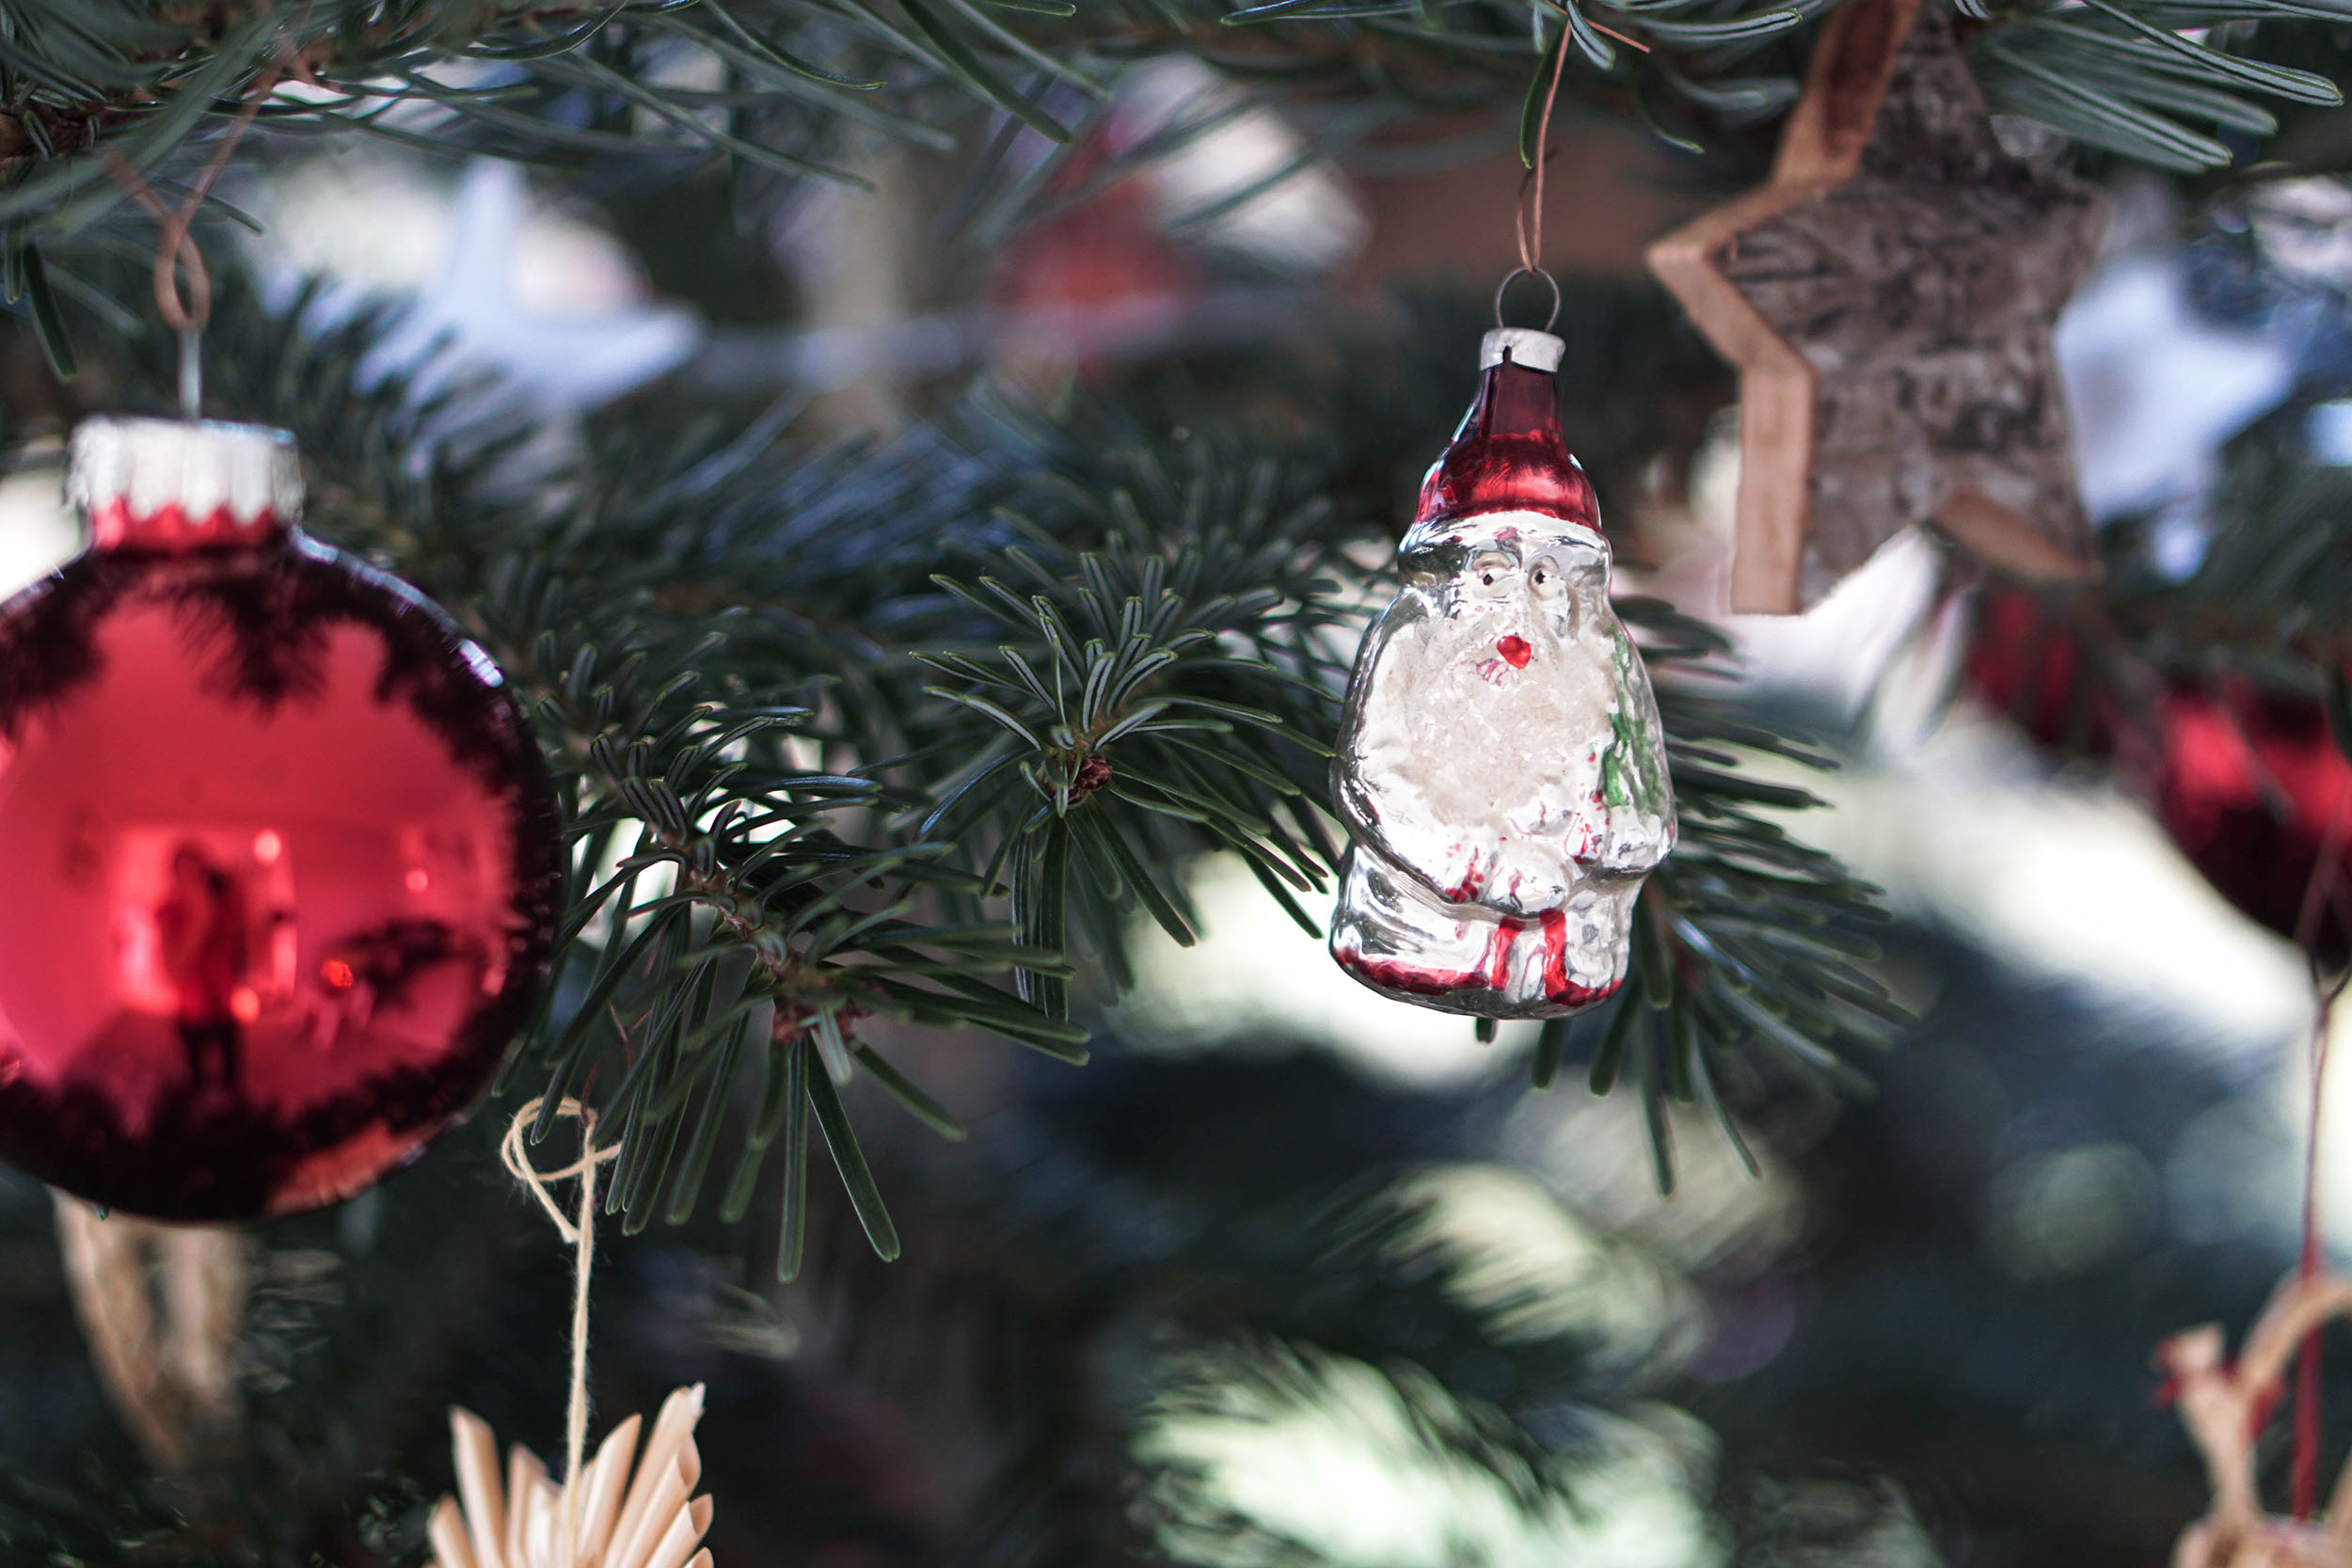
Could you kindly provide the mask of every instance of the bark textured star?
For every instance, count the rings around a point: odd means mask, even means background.
[[[1901,529],[1929,522],[2003,570],[2037,581],[2090,576],[2090,531],[2075,491],[2069,421],[2048,338],[2058,312],[2094,256],[2106,211],[2097,191],[2003,150],[1937,0],[1850,0],[1824,29],[1805,94],[1790,116],[1771,181],[1656,243],[1649,265],[1741,374],[1741,460],[1732,609],[1786,613],[1807,608]]]

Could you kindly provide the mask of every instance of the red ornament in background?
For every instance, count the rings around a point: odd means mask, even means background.
[[[1997,583],[1985,586],[1977,596],[1975,624],[1963,673],[1963,684],[1980,703],[2010,717],[2041,745],[2095,757],[2106,757],[2116,751],[2118,727],[2115,693],[2095,682],[2097,671],[2086,668],[2082,635],[2076,625],[2052,607],[2045,595]]]
[[[2322,962],[2338,967],[2352,952],[2352,769],[2331,737],[2323,707],[2316,701],[2264,694],[2244,682],[2233,682],[2217,692],[2200,688],[2177,687],[2163,699],[2157,807],[2167,832],[2181,850],[2232,904],[2260,924],[2293,939],[2321,855],[2331,850],[2334,863],[2314,926],[2312,948]],[[2330,821],[2341,812],[2346,820],[2330,834]]]
[[[2105,656],[2087,642],[2084,629],[2036,594],[1994,585],[1984,590],[1962,680],[1979,701],[2013,719],[2042,746],[2110,761],[2150,799],[2169,837],[2220,895],[2249,918],[2287,938],[2296,939],[2307,890],[2328,841],[2331,815],[2347,814],[2336,833],[2334,879],[2322,892],[2312,940],[2316,957],[2331,967],[2352,958],[2352,769],[2333,741],[2322,705],[2312,699],[2265,693],[2242,679],[2216,687],[2134,681],[2130,700],[2093,665]]]
[[[68,489],[92,526],[92,549],[0,607],[0,1158],[89,1201],[167,1220],[218,1220],[309,1209],[353,1196],[407,1159],[483,1090],[540,994],[562,880],[558,819],[541,756],[494,663],[407,585],[310,540],[294,526],[302,499],[299,459],[286,434],[256,427],[105,418],[75,431]]]
[[[1016,232],[999,251],[989,293],[991,305],[1002,314],[998,356],[1034,375],[1073,372],[1089,380],[1136,344],[1163,340],[1181,324],[1200,293],[1200,282],[1184,250],[1163,231],[1152,196],[1142,179],[1130,175]],[[1056,178],[1055,190],[1068,201],[1110,167],[1116,153],[1100,133],[1069,158]]]

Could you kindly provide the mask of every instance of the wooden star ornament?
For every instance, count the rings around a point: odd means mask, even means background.
[[[2003,151],[1938,0],[1847,0],[1825,26],[1768,182],[1653,244],[1647,263],[1740,375],[1740,465],[1732,609],[1785,614],[1807,608],[1899,531],[1928,522],[1996,566],[2031,581],[2076,580],[2095,575],[2089,525],[2076,496],[2069,424],[2048,336],[2060,309],[2094,256],[2106,211],[2098,192]]]

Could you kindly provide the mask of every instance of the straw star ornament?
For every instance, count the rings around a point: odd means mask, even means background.
[[[441,1498],[427,1525],[437,1568],[711,1568],[711,1553],[701,1544],[715,1511],[711,1498],[693,1495],[703,1470],[692,1434],[704,1410],[704,1385],[677,1388],[665,1400],[639,1455],[641,1418],[633,1415],[611,1432],[592,1460],[586,1458],[588,1318],[597,1164],[617,1157],[621,1149],[594,1148],[594,1114],[566,1099],[555,1114],[581,1120],[583,1154],[574,1164],[548,1173],[532,1168],[525,1152],[524,1134],[540,1114],[536,1100],[516,1114],[501,1149],[509,1171],[527,1185],[576,1252],[575,1293],[564,1481],[557,1483],[538,1458],[518,1444],[509,1449],[502,1481],[494,1434],[486,1422],[463,1408],[451,1409],[453,1464],[460,1497]],[[566,1218],[548,1192],[548,1181],[573,1177],[580,1181],[577,1224]]]
[[[538,1459],[518,1444],[509,1450],[502,1486],[494,1436],[486,1422],[460,1407],[451,1410],[454,1465],[464,1503],[444,1496],[430,1518],[429,1534],[437,1568],[710,1568],[711,1553],[699,1545],[712,1519],[710,1498],[692,1495],[702,1468],[692,1433],[704,1408],[704,1387],[700,1384],[674,1391],[663,1403],[631,1479],[641,1418],[632,1415],[610,1434],[577,1478],[558,1485]]]

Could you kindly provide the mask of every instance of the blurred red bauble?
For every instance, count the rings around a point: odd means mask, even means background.
[[[1121,178],[1083,198],[1073,197],[1109,166],[1113,153],[1099,136],[1067,159],[1054,185],[1073,205],[1020,230],[999,250],[989,293],[991,305],[1001,316],[998,357],[1026,378],[1073,372],[1089,380],[1139,345],[1164,343],[1197,300],[1201,284],[1182,248],[1162,230],[1152,196],[1139,177]]]
[[[2352,770],[2332,739],[2323,707],[2314,700],[2264,693],[2241,679],[2215,689],[2178,684],[2151,692],[2135,680],[2133,701],[2122,701],[2082,627],[2044,595],[1996,585],[1983,592],[1962,680],[1973,696],[2012,718],[2042,746],[2119,763],[2125,776],[2145,783],[2168,835],[2218,893],[2249,917],[2293,940],[2334,812],[2352,812]],[[2323,892],[2311,940],[2317,957],[2333,967],[2352,954],[2352,815],[2339,835],[2333,881]]]
[[[2247,915],[2282,935],[2295,936],[2312,878],[2330,837],[2329,821],[2339,812],[2352,813],[2352,771],[2330,735],[2324,710],[2316,701],[2268,695],[2238,681],[2217,691],[2177,687],[2163,701],[2156,796],[2161,821],[2173,842],[2224,897]],[[2320,958],[2334,967],[2352,955],[2352,931],[2344,919],[2352,880],[2352,817],[2335,835],[2332,887],[2324,889],[2312,945]]]
[[[2107,756],[2117,749],[2116,702],[2085,663],[2082,632],[2042,594],[1995,582],[1980,591],[1962,679],[1968,689],[1980,703],[2011,718],[2040,745],[2091,756]]]
[[[299,460],[285,434],[248,426],[93,419],[75,432],[69,487],[93,531],[91,550],[0,607],[0,1159],[95,1203],[167,1220],[216,1220],[299,1211],[348,1197],[405,1162],[484,1089],[541,991],[561,881],[559,822],[542,760],[496,666],[408,586],[310,539],[293,526],[302,499]]]

